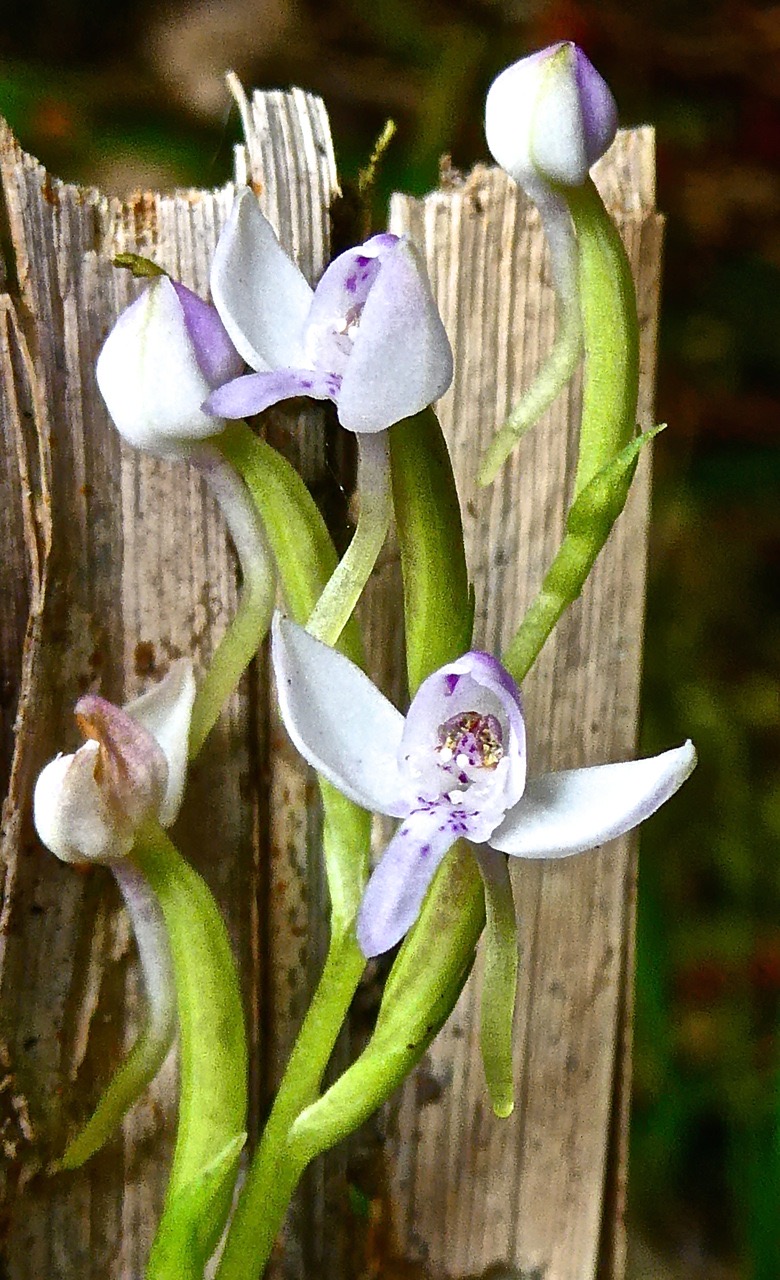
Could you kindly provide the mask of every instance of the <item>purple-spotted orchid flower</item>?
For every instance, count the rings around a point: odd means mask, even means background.
[[[287,255],[249,188],[241,190],[218,243],[211,274],[212,296],[229,336],[253,372],[219,388],[206,403],[207,410],[226,418],[245,418],[285,399],[298,396],[333,400],[341,426],[361,434],[376,433],[426,407],[445,392],[452,378],[452,355],[424,267],[408,239],[382,233],[333,260],[314,291]]]
[[[113,422],[124,439],[134,447],[165,456],[181,456],[194,445],[218,434],[224,424],[201,408],[213,389],[238,376],[245,364],[231,342],[215,308],[182,285],[161,274],[120,314],[99,355],[96,371],[98,385]]]
[[[57,756],[40,773],[34,792],[33,817],[41,841],[65,863],[102,864],[109,866],[122,893],[135,937],[147,1000],[146,1022],[132,1050],[107,1087],[85,1127],[70,1144],[63,1157],[63,1167],[77,1168],[102,1146],[159,1069],[173,1041],[176,1025],[176,998],[172,957],[162,907],[130,853],[140,826],[153,819],[168,827],[177,815],[185,786],[190,722],[196,686],[190,661],[182,659],[157,686],[122,709],[95,695],[83,696],[74,707],[77,721],[87,740],[74,754]]]
[[[414,922],[434,873],[451,844],[461,836],[509,855],[530,858],[558,858],[589,850],[637,826],[671,796],[692,771],[697,758],[691,742],[653,758],[542,775],[526,782],[525,728],[519,690],[502,665],[489,654],[473,651],[433,673],[420,687],[405,719],[357,666],[278,614],[273,625],[273,658],[282,718],[297,749],[324,777],[360,806],[402,820],[364,891],[358,922],[358,939],[365,956],[378,955],[393,946]]]

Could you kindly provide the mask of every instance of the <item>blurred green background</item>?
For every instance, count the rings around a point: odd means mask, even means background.
[[[690,734],[699,746],[701,766],[679,798],[647,827],[642,843],[634,1119],[631,1174],[633,1275],[780,1280],[780,681],[780,546],[778,422],[780,395],[780,5],[754,0],[659,0],[655,3],[580,3],[570,0],[179,0],[168,5],[107,0],[0,0],[0,107],[25,145],[59,175],[123,194],[135,187],[209,186],[228,178],[239,123],[227,100],[222,73],[231,65],[247,85],[301,85],[322,93],[330,109],[343,175],[354,178],[388,114],[400,128],[383,173],[384,195],[394,186],[420,194],[436,184],[439,156],[446,151],[459,168],[487,158],[481,123],[483,94],[498,69],[524,52],[565,36],[579,41],[613,87],[624,124],[653,121],[658,132],[659,206],[668,215],[658,416],[672,425],[657,448],[645,678],[643,748],[658,750]]]

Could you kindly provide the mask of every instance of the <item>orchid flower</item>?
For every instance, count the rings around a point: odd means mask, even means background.
[[[162,274],[119,316],[98,357],[96,369],[97,383],[115,426],[129,445],[164,456],[180,456],[189,452],[193,444],[217,435],[224,424],[202,410],[202,404],[215,388],[240,374],[244,362],[231,342],[215,308],[181,284]]]
[[[166,458],[186,457],[201,472],[222,511],[240,561],[244,586],[236,614],[213,657],[194,708],[191,740],[192,754],[196,755],[267,631],[276,596],[276,575],[264,528],[244,483],[213,442],[226,423],[203,410],[202,404],[213,389],[242,370],[244,362],[233,346],[215,308],[182,285],[162,274],[121,314],[100,352],[96,368],[97,383],[115,426],[127,444]]]
[[[505,669],[489,654],[474,650],[437,670],[420,685],[405,719],[358,668],[342,655],[315,640],[297,625],[277,615],[273,625],[273,659],[282,718],[296,747],[315,769],[358,805],[402,820],[366,887],[358,918],[358,939],[365,956],[379,955],[397,943],[415,920],[432,877],[448,849],[460,836],[509,855],[527,858],[559,858],[589,850],[628,831],[648,817],[676,791],[695,766],[696,752],[690,742],[652,758],[548,774],[526,781],[525,726],[519,690]]]
[[[205,401],[205,410],[230,419],[252,416],[281,401],[300,396],[333,401],[341,426],[358,434],[360,512],[354,538],[309,624],[312,632],[329,643],[335,643],[373,568],[389,528],[392,510],[386,428],[421,411],[446,391],[453,374],[451,349],[423,265],[407,238],[381,233],[333,260],[314,291],[282,248],[250,189],[240,191],[218,244],[210,276],[213,300],[234,345],[254,371],[220,387]]]
[[[550,250],[553,279],[561,308],[561,321],[556,341],[546,361],[492,445],[481,470],[482,484],[492,480],[520,435],[542,415],[574,373],[582,350],[577,244],[565,196],[567,190],[585,185],[591,167],[610,147],[617,129],[617,109],[609,88],[580,48],[571,42],[560,42],[517,62],[504,70],[492,84],[486,99],[485,128],[487,144],[495,160],[526,193],[540,211]]]
[[[183,659],[149,692],[121,709],[95,694],[82,697],[75,706],[76,719],[87,740],[74,754],[56,756],[40,773],[34,790],[33,817],[41,841],[63,862],[109,865],[118,883],[133,925],[147,997],[147,1022],[132,1051],[103,1094],[91,1119],[67,1150],[62,1163],[71,1169],[79,1166],[106,1141],[124,1114],[159,1068],[173,1040],[176,1018],[175,985],[167,931],[158,900],[129,854],[140,829],[153,818],[168,827],[178,813],[185,786],[190,720],[196,690],[191,662]]]
[[[341,426],[356,433],[376,433],[421,410],[444,393],[452,378],[452,353],[423,265],[408,238],[382,233],[333,260],[314,291],[282,248],[250,189],[241,190],[217,246],[211,276],[213,300],[233,344],[255,372],[226,384],[211,395],[206,407],[223,418],[247,417],[290,397],[303,396],[334,401]]]

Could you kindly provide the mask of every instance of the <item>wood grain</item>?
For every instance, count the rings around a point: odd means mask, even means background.
[[[30,825],[30,791],[39,767],[57,750],[76,746],[73,701],[87,688],[122,701],[162,675],[180,652],[206,663],[236,604],[236,571],[222,521],[194,472],[120,447],[94,383],[94,361],[112,322],[141,286],[110,264],[115,253],[130,250],[151,257],[194,289],[207,293],[210,257],[232,200],[232,188],[167,197],[146,193],[127,203],[61,184],[23,153],[4,125],[0,137],[0,174],[18,289],[2,299],[5,453],[2,488],[9,496],[6,520],[17,547],[4,566],[11,583],[2,620],[9,705],[16,709],[21,671],[19,638],[28,630],[29,689],[25,689],[4,816],[2,863],[6,879],[0,952],[2,1012],[3,1130],[9,1218],[1,1253],[11,1280],[140,1278],[164,1187],[174,1123],[175,1057],[128,1120],[123,1136],[79,1173],[45,1177],[46,1166],[84,1115],[136,1029],[138,997],[131,942],[110,876],[101,870],[83,876],[61,865],[38,845]],[[257,940],[267,936],[268,790],[266,711],[256,695],[262,672],[234,698],[193,771],[190,796],[174,833],[220,900],[241,967],[252,1039],[254,1105],[267,1096],[278,1068],[276,1042],[288,1043],[291,1013],[286,1001],[276,1013],[261,1007],[274,946]],[[270,120],[262,158],[263,205],[307,275],[316,280],[327,259],[329,206],[335,183],[332,151],[322,103],[298,91],[259,99]],[[50,541],[43,565],[25,566],[33,551],[27,475],[7,464],[22,452],[51,456]],[[296,419],[278,419],[286,440],[300,437],[310,476],[320,464],[322,435]],[[260,1025],[276,1018],[284,1032],[260,1042]],[[36,578],[44,576],[47,590],[30,612]],[[299,820],[300,805],[293,801],[278,820]],[[287,930],[283,946],[300,949],[298,930]],[[296,888],[296,910],[307,911],[305,886]]]

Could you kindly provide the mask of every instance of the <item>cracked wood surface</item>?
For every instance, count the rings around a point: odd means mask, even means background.
[[[0,921],[0,1150],[6,1206],[0,1270],[12,1280],[140,1280],[162,1193],[174,1122],[175,1054],[111,1146],[77,1174],[49,1176],[48,1169],[132,1037],[139,1007],[133,949],[109,874],[62,867],[39,846],[30,827],[29,799],[37,770],[54,751],[76,745],[71,704],[87,687],[119,700],[133,696],[183,651],[205,664],[236,603],[235,563],[217,512],[188,469],[126,451],[111,428],[94,384],[94,358],[115,316],[141,286],[109,261],[128,249],[152,257],[199,292],[207,292],[209,260],[233,191],[147,194],[127,203],[56,182],[2,130],[0,176],[12,252],[0,308],[1,515],[4,547],[0,596],[0,754],[8,785],[2,831],[3,906]],[[494,1120],[484,1099],[476,1045],[476,973],[446,1030],[407,1086],[364,1136],[307,1175],[273,1264],[274,1274],[294,1279],[394,1273],[439,1276],[473,1275],[499,1259],[521,1274],[564,1280],[621,1274],[626,1082],[629,1047],[633,861],[626,841],[561,866],[516,867],[522,946],[522,996],[517,1024],[519,1108],[510,1122]],[[391,218],[423,247],[456,355],[456,383],[441,406],[460,484],[478,607],[478,643],[495,646],[507,639],[559,539],[574,460],[577,389],[562,397],[520,450],[495,489],[477,492],[473,482],[476,458],[550,342],[554,310],[538,218],[500,173],[482,171],[423,202],[396,197]],[[195,769],[176,836],[220,900],[240,963],[250,1032],[255,1129],[279,1077],[324,951],[318,817],[312,781],[279,729],[262,660],[232,701]],[[648,488],[646,458],[629,505],[582,600],[557,632],[525,688],[535,768],[595,761],[631,753],[636,727]],[[249,148],[237,150],[237,174],[253,180],[267,212],[311,281],[325,266],[336,177],[327,122],[320,100],[297,91],[254,95]],[[621,134],[599,177],[621,222],[642,297],[642,426],[649,425],[661,232],[653,210],[651,134]],[[363,608],[371,668],[387,691],[403,697],[398,568],[391,543],[380,561]],[[266,432],[298,462],[318,497],[338,496],[332,430],[318,413],[270,412]],[[347,1180],[369,1198],[367,1220],[352,1216]],[[357,1036],[375,992],[367,983],[354,1022]]]

